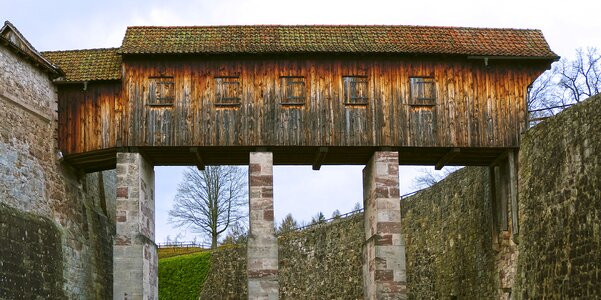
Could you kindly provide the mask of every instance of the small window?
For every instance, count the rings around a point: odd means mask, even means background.
[[[436,105],[436,97],[435,82],[434,78],[430,77],[410,77],[411,98],[409,104],[414,105]]]
[[[174,82],[174,78],[169,76],[167,77],[153,77],[149,78],[149,99],[148,104],[158,106],[169,106],[174,104],[175,95]]]
[[[299,76],[291,76],[289,77],[281,77],[282,83],[282,98],[281,103],[288,105],[304,105],[306,96],[305,85],[305,77]]]
[[[368,104],[368,95],[367,76],[343,76],[344,84],[344,103],[352,105],[357,104],[363,105]]]
[[[236,77],[215,77],[215,88],[216,92],[215,99],[215,105],[220,106],[235,106],[240,105],[241,101],[241,82],[239,77],[235,76]]]

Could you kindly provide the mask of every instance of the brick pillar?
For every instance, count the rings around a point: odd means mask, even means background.
[[[365,229],[366,241],[364,251],[364,260],[363,271],[365,299],[406,299],[406,273],[405,244],[401,232],[401,225],[399,183],[398,171],[399,167],[397,152],[375,152],[368,164],[363,171],[363,179],[365,218]]]
[[[274,229],[273,192],[273,160],[271,152],[250,152],[249,177],[249,189],[250,193],[249,210],[249,218],[250,228],[247,249],[248,299],[278,299],[279,295],[278,272],[278,253],[277,240],[275,236]]]
[[[158,299],[158,263],[156,245],[154,241],[155,237],[154,200],[154,169],[139,153],[117,153],[116,230],[116,234],[113,241],[113,293],[114,299]]]

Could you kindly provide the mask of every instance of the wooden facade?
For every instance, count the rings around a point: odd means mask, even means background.
[[[487,165],[511,149],[519,147],[520,134],[525,130],[527,113],[526,100],[528,87],[550,64],[550,59],[516,59],[511,57],[496,59],[458,55],[328,54],[317,54],[223,54],[219,55],[199,54],[123,54],[121,80],[84,82],[72,83],[59,85],[59,147],[73,164],[87,170],[109,168],[114,163],[113,154],[118,151],[141,151],[155,164],[207,164],[247,163],[249,150],[268,149],[274,152],[274,164],[363,164],[376,149],[397,149],[402,164],[469,165]]]

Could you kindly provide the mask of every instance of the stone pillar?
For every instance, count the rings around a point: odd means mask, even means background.
[[[158,267],[157,248],[155,243],[154,190],[154,169],[139,153],[117,153],[116,228],[116,234],[113,241],[113,293],[114,299],[158,299]]]
[[[278,299],[279,295],[278,272],[278,253],[277,240],[275,236],[274,227],[273,192],[273,160],[271,152],[250,152],[249,177],[249,189],[250,193],[249,210],[249,219],[250,227],[247,248],[248,299]]]
[[[366,241],[364,251],[364,260],[363,271],[365,299],[406,299],[406,273],[405,244],[401,232],[400,198],[399,187],[399,165],[397,152],[375,152],[368,164],[363,171],[363,179],[365,218],[365,229]]]

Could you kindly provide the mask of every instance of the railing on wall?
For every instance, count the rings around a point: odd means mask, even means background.
[[[326,219],[322,221],[305,225],[297,227],[298,228],[293,229],[293,231],[298,231],[307,229],[316,226],[329,223],[337,220],[346,218],[362,212],[364,211],[364,208],[359,208],[361,209],[355,210],[350,212]],[[420,189],[409,193],[404,194],[400,196],[400,200],[402,200],[415,194],[423,190],[424,189]]]
[[[528,110],[528,119],[527,123],[528,127],[535,125],[539,122],[543,121],[548,118],[553,116],[565,109],[570,107],[576,104],[577,103],[573,103],[569,104],[556,106],[552,106],[538,109]],[[549,111],[552,115],[536,116],[536,113],[542,112],[545,111]]]
[[[211,244],[207,243],[191,242],[167,242],[163,243],[159,243],[157,244],[158,248],[200,248],[207,249],[211,248]]]

